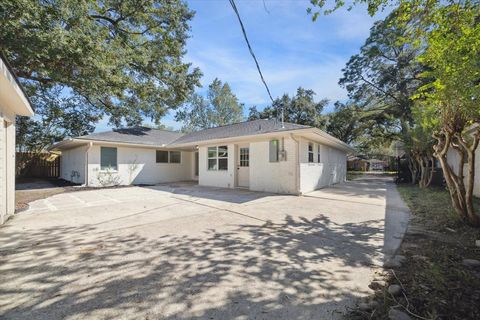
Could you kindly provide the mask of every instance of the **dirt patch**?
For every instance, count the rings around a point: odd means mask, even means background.
[[[400,267],[390,270],[386,270],[382,276],[383,285],[377,288],[374,295],[367,302],[375,301],[375,308],[366,308],[354,310],[348,315],[347,319],[388,319],[388,313],[392,308],[407,314],[413,319],[480,319],[480,268],[464,265],[463,260],[468,259],[480,260],[480,247],[475,246],[475,240],[480,239],[480,230],[466,225],[457,219],[451,207],[448,193],[443,189],[422,189],[407,185],[402,185],[398,187],[402,197],[409,206],[412,212],[412,220],[399,252],[405,259]],[[399,285],[402,290],[398,295],[393,295],[387,291],[390,285]],[[480,200],[476,203],[480,206]]]
[[[130,186],[122,186],[100,187],[83,187],[61,179],[47,179],[25,178],[17,179],[15,195],[16,205],[16,213],[28,209],[28,203],[40,199],[44,199],[57,194],[68,192],[72,192],[103,189],[122,188],[132,187]]]
[[[22,211],[28,208],[28,203],[37,200],[46,198],[66,191],[66,188],[62,187],[57,187],[55,188],[44,189],[26,190],[17,190],[15,193],[16,207],[16,211]]]

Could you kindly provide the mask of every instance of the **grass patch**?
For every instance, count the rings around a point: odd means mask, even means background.
[[[472,237],[479,236],[480,230],[466,225],[455,213],[452,207],[449,193],[446,189],[437,187],[425,188],[420,188],[416,186],[405,184],[399,184],[397,188],[402,198],[406,203],[412,212],[412,216],[413,222],[422,224],[426,228],[435,231],[451,231],[453,229],[462,233],[468,233]],[[480,211],[480,199],[475,198],[474,204],[477,210]]]
[[[358,178],[362,177],[364,174],[364,172],[360,171],[347,171],[347,180],[350,181],[355,179]]]
[[[398,310],[405,312],[405,308],[415,314],[427,319],[451,319],[455,320],[474,319],[480,319],[480,270],[462,265],[462,259],[475,259],[480,260],[480,248],[475,246],[475,240],[480,240],[480,229],[470,227],[458,219],[452,208],[448,192],[441,188],[429,188],[423,189],[410,185],[399,185],[398,190],[412,212],[412,217],[408,231],[401,246],[399,254],[404,255],[406,259],[401,268],[394,270],[396,278],[390,270],[385,277],[386,287],[375,292],[374,296],[369,298],[379,302],[379,307],[373,312],[352,311],[347,318],[352,319],[388,319],[388,310],[395,305]],[[405,289],[405,296],[394,298],[385,291],[389,284],[402,284]],[[480,208],[480,200],[476,198],[476,205]]]

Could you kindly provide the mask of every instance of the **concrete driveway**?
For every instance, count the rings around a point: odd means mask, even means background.
[[[392,227],[390,222],[400,218],[400,225],[405,225],[405,211],[392,184],[382,177],[364,179],[311,193],[301,197],[202,187],[186,184],[110,189],[64,193],[31,203],[31,209],[16,216],[0,229],[0,318],[11,319],[337,319],[357,298],[369,294],[368,284],[384,258],[384,251],[393,252],[403,228]]]

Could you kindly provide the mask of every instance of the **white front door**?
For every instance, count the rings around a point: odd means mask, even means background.
[[[237,183],[238,187],[244,187],[248,188],[249,186],[249,145],[247,144],[245,145],[239,145],[238,147],[237,176]]]

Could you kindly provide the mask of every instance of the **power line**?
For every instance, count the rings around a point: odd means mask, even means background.
[[[230,3],[237,17],[241,27],[244,38],[246,42],[251,55],[252,56],[254,60],[262,81],[273,104],[274,100],[271,94],[268,86],[264,78],[260,67],[252,48],[249,41],[242,21],[238,10],[234,1],[235,0],[229,0]]]

